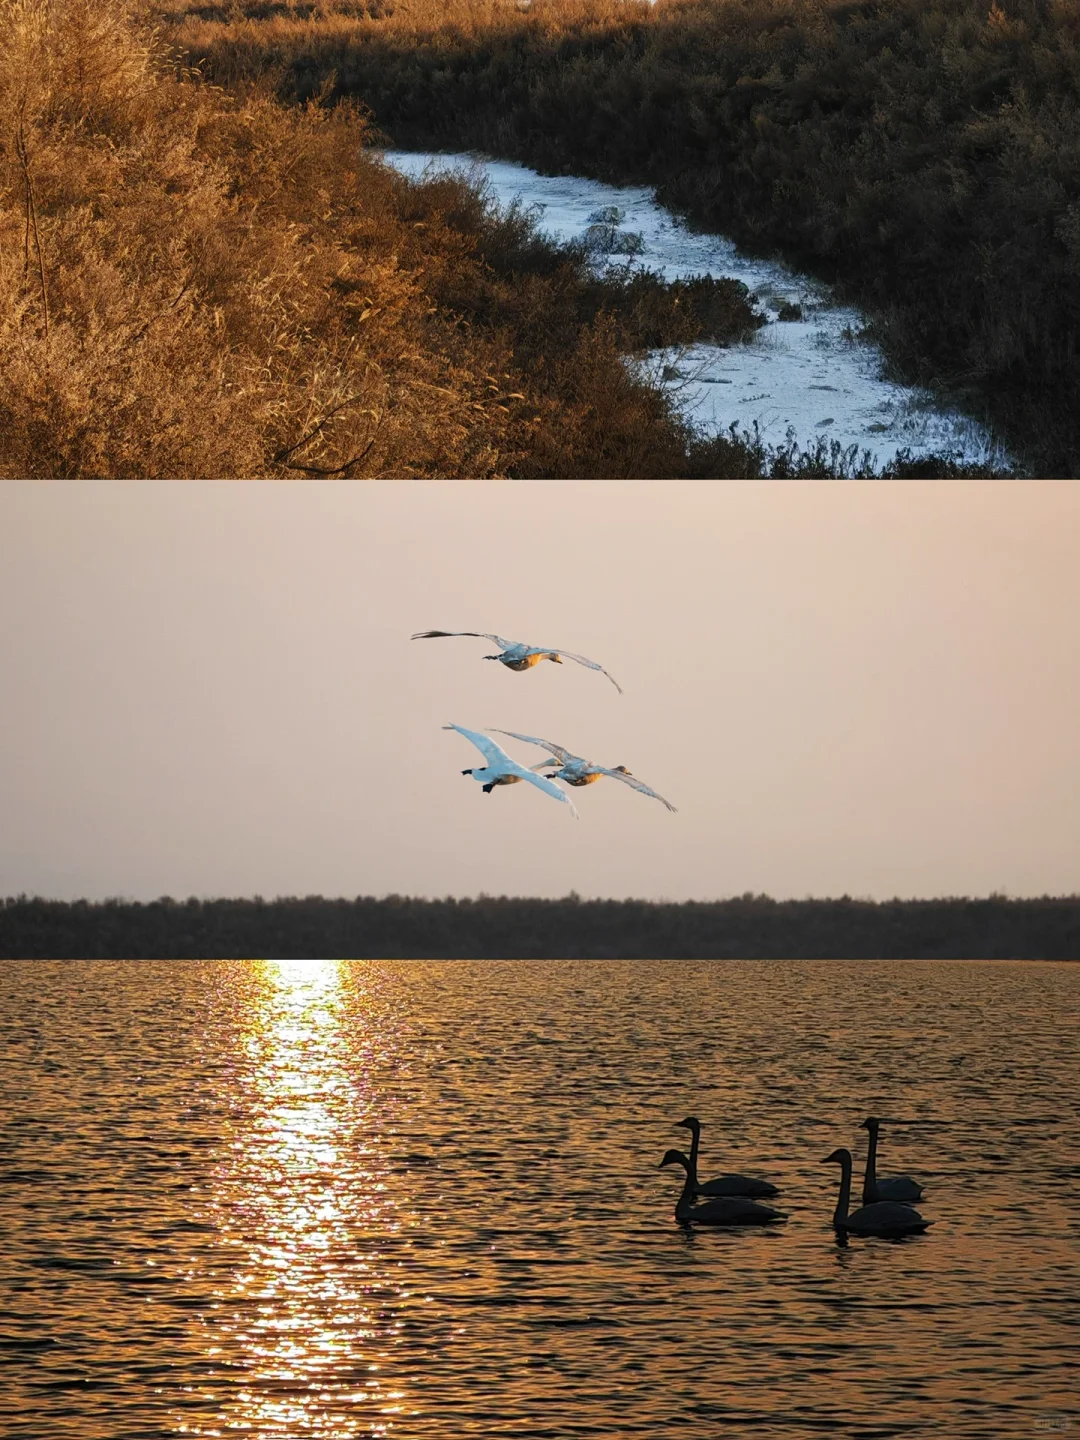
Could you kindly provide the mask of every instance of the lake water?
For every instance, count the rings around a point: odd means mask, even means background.
[[[428,170],[462,170],[486,184],[495,202],[503,207],[516,200],[533,209],[541,229],[560,241],[583,239],[604,211],[619,212],[614,230],[617,250],[631,237],[640,237],[640,254],[596,253],[598,269],[627,264],[646,267],[672,280],[703,274],[740,279],[754,296],[768,323],[747,342],[729,347],[702,345],[653,354],[646,371],[670,386],[680,409],[710,431],[725,430],[733,423],[748,430],[756,424],[767,444],[784,444],[790,430],[802,446],[813,446],[820,437],[868,450],[884,463],[905,447],[917,454],[943,454],[968,463],[989,463],[1005,471],[1010,458],[984,428],[955,411],[939,407],[927,391],[885,380],[882,352],[864,337],[865,318],[854,308],[838,305],[827,287],[770,260],[745,255],[723,236],[692,231],[656,202],[651,188],[614,186],[579,177],[542,175],[524,166],[475,154],[385,151],[382,159],[414,179]],[[802,319],[779,320],[783,305],[799,305]]]
[[[26,962],[0,966],[0,1432],[9,1440],[120,1440],[124,1437],[656,1437],[1015,1437],[1080,1432],[1077,1382],[1080,966],[1042,964],[710,962]],[[915,1174],[928,1189],[920,1208],[935,1223],[924,1237],[838,1245],[830,1226],[838,1175],[821,1158],[842,1143],[864,1154],[858,1122],[873,1112],[899,1120],[883,1129],[881,1172]],[[703,1176],[731,1167],[773,1178],[789,1222],[768,1231],[683,1231],[672,1218],[679,1175],[655,1168],[688,1110],[702,1117]]]

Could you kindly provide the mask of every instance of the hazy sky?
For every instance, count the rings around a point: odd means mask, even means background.
[[[0,892],[67,897],[264,894],[511,894],[711,898],[759,890],[779,896],[1067,893],[1080,888],[1080,486],[1054,483],[7,484],[0,491]],[[677,814],[611,780],[572,792],[582,818],[524,784],[486,794],[460,771],[480,757],[446,722],[541,734],[606,765],[624,764],[680,807]],[[493,647],[480,640],[408,641],[420,628],[475,629],[579,651],[604,663],[625,689],[569,662],[517,674],[480,658]],[[543,753],[506,740],[509,751],[529,765]]]

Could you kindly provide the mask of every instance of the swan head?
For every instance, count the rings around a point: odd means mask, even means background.
[[[555,663],[562,663],[561,656],[555,653],[550,653],[545,657],[549,660]]]
[[[845,1148],[839,1147],[832,1152],[820,1163],[837,1163],[851,1165],[852,1159],[850,1151]]]
[[[677,1123],[677,1128],[686,1128],[695,1134],[699,1133],[701,1127],[701,1123],[697,1117],[691,1116]]]
[[[880,1119],[873,1117],[868,1117],[860,1127],[866,1129],[871,1132],[877,1131],[880,1127]]]
[[[631,773],[627,767],[623,765],[616,765],[613,769],[623,774],[630,775]]]
[[[665,1155],[657,1168],[663,1168],[672,1164],[679,1164],[689,1172],[689,1162],[687,1158],[683,1153],[676,1149],[669,1149]]]

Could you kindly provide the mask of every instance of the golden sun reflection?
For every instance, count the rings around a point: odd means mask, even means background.
[[[226,1204],[218,1222],[242,1257],[223,1294],[214,1362],[244,1374],[244,1385],[232,1393],[223,1432],[268,1436],[332,1435],[338,1440],[389,1435],[403,1397],[386,1389],[378,1373],[387,1359],[397,1323],[388,1311],[388,1284],[379,1254],[398,1229],[377,1164],[375,1097],[355,1066],[365,1047],[353,1045],[365,1018],[346,1008],[341,961],[254,961],[254,1002],[241,1040],[243,1100],[240,1121],[218,1198]]]

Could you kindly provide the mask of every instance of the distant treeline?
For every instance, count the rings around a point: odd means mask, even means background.
[[[184,52],[224,85],[270,73],[285,92],[303,98],[326,85],[373,108],[375,123],[399,145],[483,149],[551,171],[657,184],[661,198],[706,225],[843,282],[847,294],[866,307],[891,359],[906,377],[950,388],[997,422],[1037,473],[1080,476],[1080,8],[1071,0],[667,0],[654,6],[623,0],[293,0],[288,5],[256,0],[144,0]]]
[[[724,901],[675,903],[616,900],[497,898],[425,900],[397,897],[247,899],[63,902],[21,896],[0,902],[0,958],[775,958],[809,959],[940,958],[1080,959],[1080,896],[1019,900],[1006,898],[872,901],[848,899],[782,901],[750,894]]]

